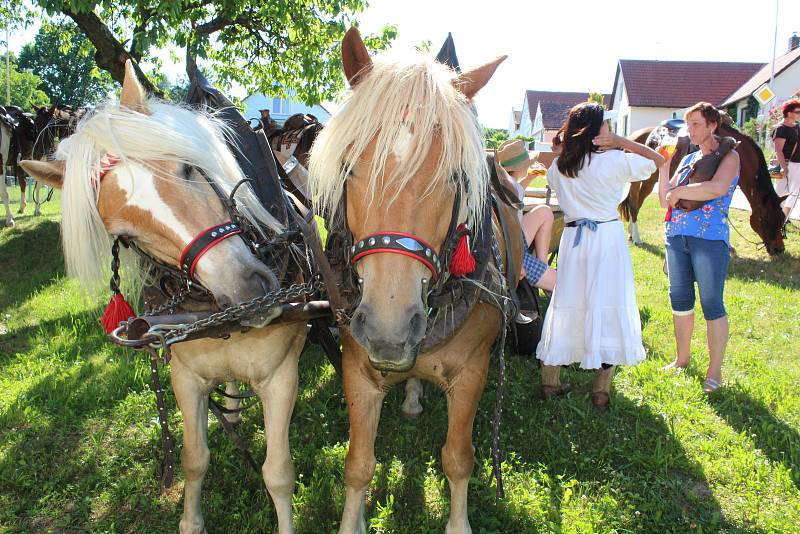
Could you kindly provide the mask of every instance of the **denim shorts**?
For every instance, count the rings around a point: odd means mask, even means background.
[[[678,235],[666,238],[666,255],[669,280],[669,295],[673,312],[678,315],[687,315],[693,312],[695,301],[694,283],[697,283],[704,317],[707,321],[718,319],[726,315],[723,299],[724,287],[729,261],[729,246],[724,240],[710,240],[689,236]]]

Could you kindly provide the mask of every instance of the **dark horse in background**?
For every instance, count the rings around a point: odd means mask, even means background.
[[[785,250],[782,231],[784,219],[780,204],[782,200],[775,192],[763,153],[753,139],[736,129],[730,116],[722,112],[722,123],[717,131],[717,135],[734,137],[740,144],[736,149],[740,156],[740,176],[738,185],[746,197],[751,207],[750,226],[761,238],[769,255],[777,255]],[[632,183],[627,198],[619,205],[619,212],[622,220],[629,222],[629,231],[632,241],[636,244],[641,244],[638,229],[638,213],[646,198],[653,190],[658,180],[658,170],[645,181]],[[680,161],[690,150],[689,137],[680,137],[670,166],[670,175],[674,174]],[[628,137],[633,140],[645,144],[654,127],[639,129]]]
[[[78,121],[85,112],[85,108],[74,108],[70,106],[57,105],[53,106],[34,107],[35,115],[27,113],[17,106],[8,106],[2,109],[12,122],[4,132],[10,136],[10,143],[7,150],[2,155],[3,171],[6,165],[12,167],[12,174],[16,179],[20,187],[20,205],[17,213],[22,214],[26,207],[26,174],[18,162],[24,159],[41,160],[54,151],[58,140],[69,136],[73,131]],[[39,215],[41,211],[41,203],[39,195],[40,184],[36,183],[33,196],[36,206],[34,215]],[[8,215],[6,223],[13,226],[13,219]],[[3,202],[7,204],[7,195],[3,197]]]

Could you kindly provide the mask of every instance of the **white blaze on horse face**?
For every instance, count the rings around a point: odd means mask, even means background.
[[[128,206],[135,207],[151,213],[154,218],[177,234],[186,245],[193,239],[194,235],[176,215],[172,209],[161,197],[156,186],[156,179],[151,171],[137,163],[126,163],[120,162],[114,169],[117,179],[118,186],[126,193]]]
[[[404,160],[411,148],[413,139],[413,128],[409,122],[404,121],[401,126],[401,130],[395,143],[392,149],[393,155],[399,160]]]

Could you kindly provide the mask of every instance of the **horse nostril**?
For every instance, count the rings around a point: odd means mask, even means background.
[[[411,317],[409,325],[409,336],[407,342],[409,346],[415,346],[420,343],[425,334],[427,323],[425,314],[416,311]]]
[[[233,300],[229,296],[225,295],[220,295],[215,298],[217,304],[220,309],[225,309],[231,307],[233,304]]]
[[[363,310],[359,309],[358,308],[352,317],[350,327],[351,331],[353,335],[356,339],[360,339],[363,335],[366,327],[367,315]]]

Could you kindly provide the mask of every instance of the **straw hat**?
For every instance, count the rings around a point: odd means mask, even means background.
[[[505,142],[500,146],[497,152],[497,160],[503,168],[509,171],[516,171],[521,170],[526,171],[534,160],[530,156],[523,141],[519,139],[513,139]]]

